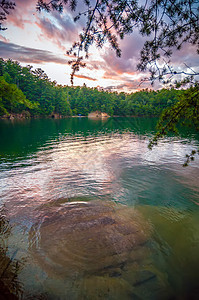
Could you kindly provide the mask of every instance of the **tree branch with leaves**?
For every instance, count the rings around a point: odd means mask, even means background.
[[[165,76],[169,74],[176,75],[180,72],[175,70],[170,65],[170,60],[174,50],[180,50],[185,43],[195,45],[196,50],[199,55],[199,13],[198,0],[180,1],[182,0],[148,0],[144,3],[136,0],[132,1],[124,0],[96,0],[98,1],[83,0],[87,8],[84,12],[78,12],[74,20],[77,21],[84,16],[86,19],[86,25],[79,37],[79,41],[75,42],[67,53],[73,56],[73,60],[70,64],[75,72],[79,70],[77,66],[81,64],[83,59],[88,57],[89,47],[94,43],[97,47],[101,47],[108,41],[118,57],[122,56],[119,44],[119,40],[130,34],[136,29],[146,40],[140,54],[140,60],[137,67],[141,71],[149,71],[151,83],[158,79],[163,81]],[[64,5],[68,4],[73,11],[76,10],[78,1],[72,0],[53,0],[49,2],[39,0],[37,6],[38,11],[44,10],[48,11],[53,10],[63,11]],[[180,73],[188,76],[192,75],[194,76],[199,75],[199,71],[193,70],[191,73],[184,70]],[[85,56],[81,55],[81,51],[84,51]],[[74,71],[71,76],[73,82]]]
[[[5,30],[8,28],[3,27],[2,24],[7,18],[7,15],[9,15],[9,11],[14,9],[15,7],[15,3],[11,1],[0,0],[0,30]]]

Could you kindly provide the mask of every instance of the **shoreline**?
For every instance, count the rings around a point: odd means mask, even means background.
[[[87,118],[93,120],[107,120],[110,118],[120,118],[124,117],[129,118],[146,117],[150,117],[154,118],[155,117],[160,117],[156,115],[128,115],[124,116],[115,115],[107,117],[91,117],[80,115],[82,116],[74,115],[68,116],[63,115],[55,114],[49,116],[45,116],[39,115],[31,116],[30,114],[26,114],[20,113],[22,114],[13,114],[0,116],[0,120],[11,120],[9,121],[17,120],[21,120],[40,119],[57,119],[76,118]]]

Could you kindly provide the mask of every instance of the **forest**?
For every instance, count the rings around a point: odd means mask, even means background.
[[[21,66],[19,62],[10,59],[6,60],[0,58],[0,117],[8,117],[15,114],[21,114],[25,117],[51,117],[56,114],[60,116],[74,116],[78,115],[87,116],[90,112],[98,110],[107,113],[111,116],[159,116],[163,110],[170,107],[178,102],[181,96],[185,91],[172,88],[168,89],[162,89],[157,91],[146,89],[136,92],[130,94],[122,92],[112,92],[96,88],[89,88],[85,85],[81,86],[64,86],[60,85],[48,78],[47,74],[40,68],[34,70],[32,66],[28,65],[25,67]]]

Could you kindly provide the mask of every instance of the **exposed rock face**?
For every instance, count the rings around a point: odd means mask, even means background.
[[[101,118],[106,118],[111,117],[106,113],[98,111],[94,111],[96,112],[92,112],[88,114],[88,118],[98,118],[96,119]]]
[[[29,119],[31,116],[29,111],[22,111],[22,113],[16,113],[6,114],[0,117],[3,119],[8,119],[12,120],[19,119]]]

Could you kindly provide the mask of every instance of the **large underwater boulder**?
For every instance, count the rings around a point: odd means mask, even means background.
[[[119,266],[127,261],[133,261],[138,259],[138,249],[145,246],[144,245],[150,237],[151,227],[136,210],[122,205],[116,205],[112,202],[100,201],[92,201],[88,202],[75,202],[67,203],[47,213],[42,216],[42,223],[33,227],[31,231],[31,240],[35,241],[31,246],[32,251],[44,269],[53,270],[58,274],[66,276],[78,276],[78,274],[103,271],[105,269]]]
[[[116,204],[110,201],[94,201],[84,202],[69,202],[63,203],[58,206],[50,206],[41,213],[40,221],[31,228],[30,235],[30,252],[35,261],[46,274],[51,278],[66,280],[67,284],[72,281],[75,283],[71,285],[70,292],[71,294],[73,289],[77,291],[76,297],[65,294],[72,299],[118,299],[137,299],[141,294],[145,299],[149,299],[160,292],[164,300],[164,290],[167,290],[167,280],[153,268],[150,259],[151,255],[150,240],[152,229],[150,223],[143,218],[142,214],[135,209],[120,204]],[[150,293],[151,297],[147,297]]]

